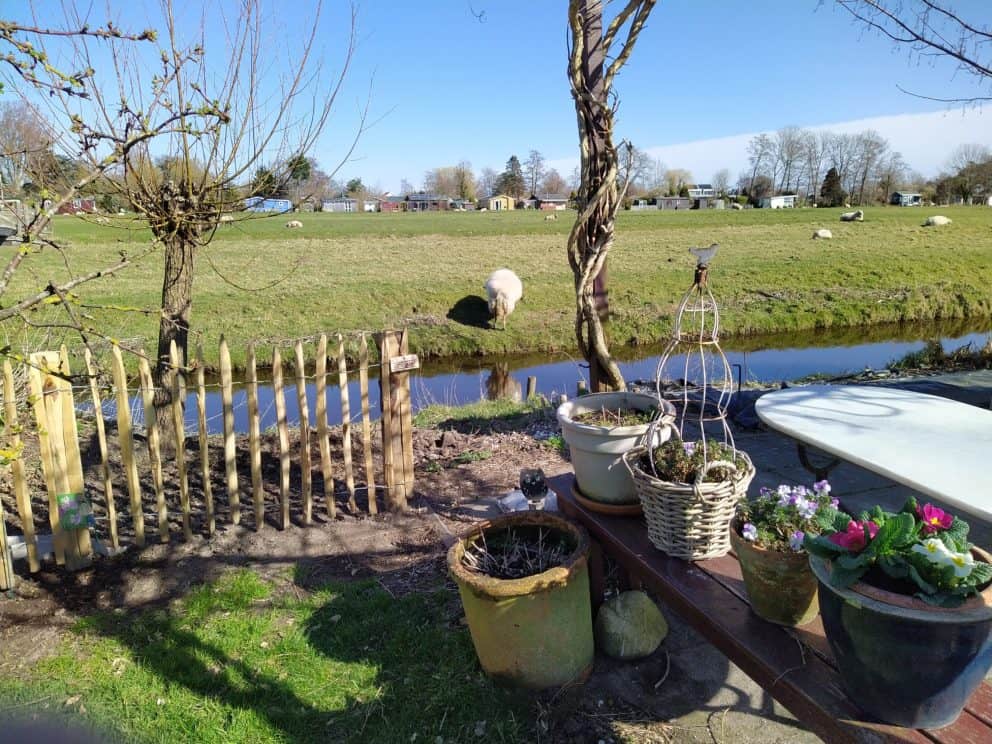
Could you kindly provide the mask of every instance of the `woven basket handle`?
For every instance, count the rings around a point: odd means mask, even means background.
[[[711,469],[718,467],[723,467],[728,468],[735,474],[738,470],[737,466],[732,462],[723,460],[717,460],[704,464],[703,467],[698,470],[694,483],[695,486],[702,484],[705,477]]]

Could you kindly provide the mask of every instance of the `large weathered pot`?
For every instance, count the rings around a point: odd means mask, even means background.
[[[731,544],[740,564],[747,593],[752,610],[761,618],[774,623],[789,626],[798,626],[811,622],[819,612],[817,597],[817,580],[809,566],[808,555],[804,552],[785,552],[770,550],[755,545],[740,536],[738,520],[731,522],[730,532]]]
[[[584,528],[554,514],[546,512],[519,512],[478,524],[466,537],[453,544],[447,555],[448,570],[458,586],[475,649],[483,669],[497,680],[512,685],[540,689],[584,681],[592,670],[594,645],[588,571],[589,538]],[[466,547],[482,535],[490,536],[502,530],[541,527],[562,533],[574,548],[562,564],[536,575],[518,579],[502,579],[485,576],[469,570],[463,562]]]
[[[629,392],[613,392],[586,395],[560,405],[557,412],[563,436],[570,449],[572,463],[578,488],[587,499],[608,504],[637,504],[638,500],[631,477],[621,458],[623,454],[641,442],[648,431],[650,424],[618,427],[597,426],[579,423],[573,419],[584,413],[607,409],[621,409],[647,411],[653,408],[664,412],[664,418],[671,422],[675,416],[675,408],[667,401],[661,401],[654,395]],[[659,427],[657,445],[669,437],[670,431],[668,427]]]
[[[992,586],[970,599],[961,607],[950,609],[938,608],[910,596],[885,591],[861,582],[847,589],[839,589],[829,585],[830,561],[810,555],[810,565],[819,582],[819,601],[824,628],[845,688],[852,701],[868,713],[886,722],[913,728],[938,728],[953,723],[992,665]],[[975,547],[974,558],[992,562],[992,556]]]

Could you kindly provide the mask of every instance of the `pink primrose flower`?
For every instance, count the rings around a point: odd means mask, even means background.
[[[922,506],[917,506],[917,515],[922,522],[923,530],[925,534],[929,534],[950,528],[954,518],[943,510],[928,503]]]
[[[865,528],[867,526],[870,538],[875,538],[879,527],[872,521],[858,521],[850,520],[845,531],[834,533],[828,536],[828,539],[835,544],[853,552],[859,552],[864,548],[867,543],[864,533]]]

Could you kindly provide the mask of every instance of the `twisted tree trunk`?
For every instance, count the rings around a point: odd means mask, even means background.
[[[618,184],[619,158],[613,139],[613,107],[610,101],[612,79],[629,57],[637,37],[656,0],[630,0],[603,32],[603,0],[569,0],[570,51],[569,78],[577,115],[581,162],[581,181],[577,194],[578,214],[569,236],[567,252],[573,274],[576,298],[575,334],[580,353],[589,362],[591,388],[595,391],[617,390],[626,387],[621,372],[610,354],[604,324],[609,312],[605,280],[606,259],[613,244],[616,217],[628,184]],[[617,34],[629,22],[627,37],[609,65],[605,61]]]

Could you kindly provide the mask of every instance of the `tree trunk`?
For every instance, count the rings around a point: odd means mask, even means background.
[[[188,359],[188,340],[192,295],[195,241],[184,239],[181,234],[173,234],[163,239],[164,253],[164,272],[157,356],[153,377],[156,390],[154,400],[156,418],[161,434],[162,447],[172,454],[176,437],[171,412],[172,392],[177,373],[170,364],[170,344],[175,340],[181,365]]]
[[[581,182],[577,196],[579,212],[569,237],[568,252],[575,284],[576,300],[575,334],[579,350],[590,366],[591,389],[596,392],[623,389],[625,385],[621,372],[609,352],[603,321],[608,315],[608,300],[605,283],[605,268],[607,255],[613,243],[615,218],[623,196],[617,186],[618,156],[612,141],[613,111],[608,101],[609,89],[604,76],[606,53],[603,42],[602,0],[573,0],[570,7],[573,50],[570,66],[570,81],[577,114],[581,156]]]

